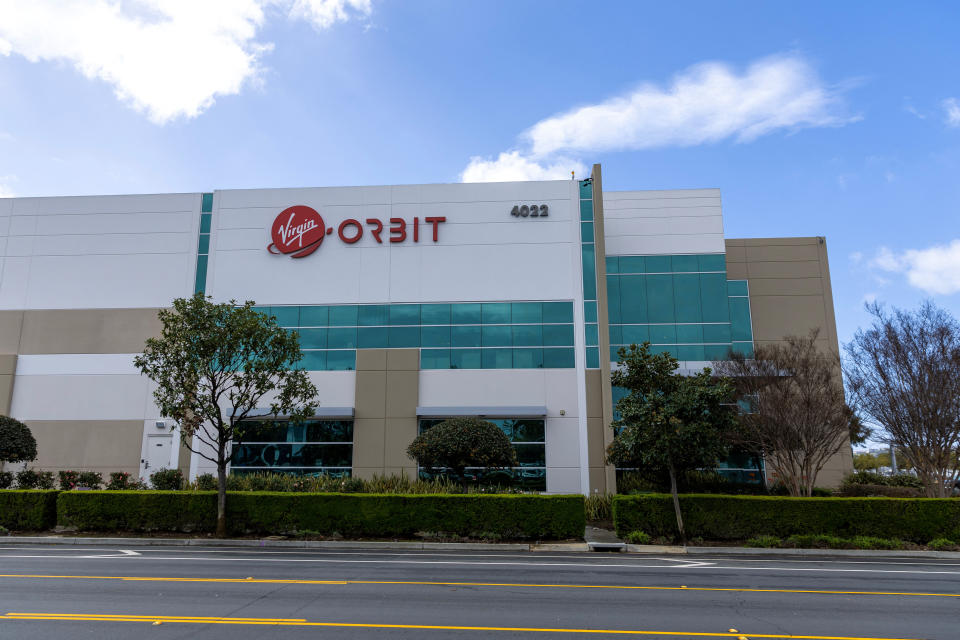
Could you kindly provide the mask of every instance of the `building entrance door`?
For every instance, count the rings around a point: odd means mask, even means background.
[[[166,434],[164,435],[152,435],[148,437],[147,446],[146,457],[142,462],[142,467],[141,476],[149,479],[149,475],[162,468],[169,468],[171,464],[172,435]]]

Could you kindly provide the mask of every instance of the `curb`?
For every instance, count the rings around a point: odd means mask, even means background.
[[[843,549],[775,548],[723,547],[689,547],[627,544],[627,551],[631,553],[644,554],[674,554],[704,556],[717,555],[761,556],[782,556],[786,555],[797,556],[872,558],[886,558],[890,559],[903,558],[960,559],[960,552],[907,550],[853,550]]]

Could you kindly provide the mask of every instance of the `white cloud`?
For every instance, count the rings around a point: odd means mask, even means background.
[[[263,70],[261,59],[274,45],[255,40],[270,8],[277,8],[292,18],[308,20],[319,30],[355,15],[368,15],[371,0],[88,0],[65,2],[54,0],[3,0],[0,4],[0,55],[19,54],[31,62],[58,61],[68,62],[89,79],[99,79],[113,86],[116,96],[160,125],[178,117],[194,118],[212,105],[217,97],[239,93],[245,85],[257,81]]]
[[[568,177],[573,164],[584,167],[583,161],[570,160],[580,154],[594,152],[640,150],[662,147],[692,146],[732,139],[738,142],[747,142],[779,130],[792,131],[810,127],[841,126],[858,118],[845,115],[838,91],[823,84],[809,64],[797,55],[768,57],[757,61],[741,72],[723,63],[713,62],[699,64],[678,74],[667,88],[645,83],[634,91],[541,120],[520,135],[520,149],[502,153],[495,159],[474,157],[461,175],[462,181],[476,181],[488,175],[496,175],[498,179],[545,179],[535,176]]]
[[[895,253],[885,247],[881,247],[870,263],[872,267],[891,272],[904,273],[911,285],[931,294],[949,295],[960,291],[960,238],[945,245],[938,245],[925,249],[912,249],[899,253]]]
[[[954,127],[960,127],[960,103],[957,98],[947,98],[942,103],[943,107],[946,112],[946,121],[949,126]]]
[[[580,178],[586,177],[588,172],[586,167],[582,162],[559,157],[549,164],[542,164],[516,151],[502,152],[495,160],[477,156],[472,158],[460,176],[461,182],[533,181],[571,179],[571,170]]]

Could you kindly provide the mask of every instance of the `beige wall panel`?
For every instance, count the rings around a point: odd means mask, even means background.
[[[591,466],[589,469],[589,480],[592,493],[601,494],[615,493],[615,487],[607,486],[608,476],[607,467],[597,467]]]
[[[602,466],[605,464],[605,451],[604,422],[602,417],[590,417],[587,419],[588,433],[589,467]]]
[[[385,466],[406,468],[411,475],[416,475],[416,462],[407,456],[406,450],[417,434],[417,419],[413,417],[399,419],[395,418],[386,420],[385,433]]]
[[[386,378],[386,371],[379,371],[357,370],[356,375],[356,405],[355,409],[357,418],[385,418]]]
[[[586,370],[586,377],[587,417],[603,418],[602,391],[602,382],[600,370]]]
[[[357,349],[357,361],[356,370],[386,370],[387,357],[386,353],[387,349]]]
[[[751,296],[751,312],[754,319],[754,340],[759,341],[779,341],[786,335],[804,335],[814,328],[820,328],[822,333],[826,334],[826,319],[821,296]]]
[[[17,355],[13,353],[11,354],[4,354],[0,355],[0,375],[11,375],[16,373]]]
[[[66,469],[100,471],[106,479],[109,473],[115,471],[128,471],[135,477],[139,474],[139,468],[143,430],[143,420],[116,420],[78,421],[27,421],[28,425],[37,441],[38,459],[29,466],[40,469],[55,471]]]
[[[822,278],[784,278],[780,279],[764,278],[757,278],[750,280],[750,296],[781,295],[798,295],[823,296],[823,289]]]
[[[386,369],[394,371],[419,371],[419,362],[420,350],[412,348],[410,349],[390,349],[386,350]]]
[[[384,464],[385,422],[384,418],[376,419],[359,419],[354,419],[354,433],[353,466],[355,471],[358,467],[374,467],[381,471]]]
[[[19,353],[26,354],[89,353],[134,353],[143,351],[145,339],[160,334],[162,325],[157,317],[158,309],[89,309],[49,310],[28,310],[24,312],[23,326]]]
[[[10,411],[13,392],[13,388],[15,376],[11,374],[0,374],[0,415],[9,415]]]
[[[746,248],[742,245],[734,245],[728,240],[725,245],[726,257],[727,263],[734,262],[746,262]]]
[[[763,262],[746,262],[749,279],[758,278],[817,278],[821,277],[820,265],[818,261],[804,261],[784,262],[767,261]]]
[[[747,267],[747,263],[743,262],[727,262],[726,268],[727,270],[727,278],[730,280],[742,280],[748,278]]]
[[[416,409],[419,396],[419,383],[417,371],[386,371],[385,402],[385,416],[389,418],[405,418],[416,417]]]
[[[743,245],[747,247],[768,246],[814,245],[819,244],[819,237],[796,237],[774,238],[750,238],[742,239]]]
[[[381,475],[385,472],[382,467],[360,467],[354,466],[352,469],[352,477],[367,480],[372,480],[375,475]]]
[[[803,245],[781,245],[749,246],[745,247],[747,261],[751,262],[778,261],[812,261],[819,260],[818,244],[805,244]]]
[[[24,312],[17,310],[0,310],[0,352],[5,353],[19,353],[20,338],[22,323]]]

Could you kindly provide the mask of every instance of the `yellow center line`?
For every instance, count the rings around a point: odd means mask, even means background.
[[[960,598],[960,593],[825,590],[803,589],[771,589],[738,587],[654,586],[567,584],[506,583],[434,581],[386,581],[364,580],[321,580],[242,578],[198,578],[176,577],[54,575],[37,574],[0,574],[0,578],[17,578],[38,579],[43,578],[81,580],[107,580],[157,582],[239,583],[254,584],[331,585],[406,585],[429,586],[474,587],[542,588],[671,591],[772,593],[836,595],[932,597]]]
[[[496,631],[550,633],[621,635],[721,638],[738,638],[744,636],[755,639],[806,640],[913,640],[917,639],[838,636],[780,634],[760,634],[743,631],[733,633],[725,632],[691,632],[647,630],[600,629],[552,628],[442,625],[369,623],[314,622],[291,619],[203,617],[194,618],[166,616],[95,614],[19,613],[0,614],[0,620],[66,621],[77,622],[118,622],[206,624],[257,625],[344,628],[400,629],[492,632]]]

